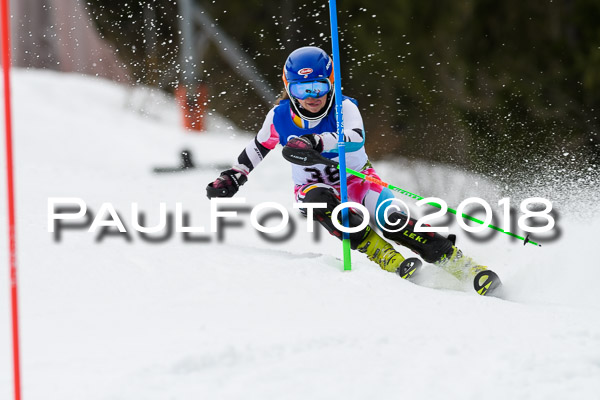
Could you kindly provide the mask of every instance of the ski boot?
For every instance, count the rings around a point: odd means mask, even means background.
[[[454,276],[461,281],[465,281],[469,279],[473,279],[480,272],[488,270],[489,269],[485,266],[477,264],[473,259],[464,255],[460,249],[453,245],[448,253],[443,255],[441,259],[433,264],[440,267]]]
[[[410,258],[406,259],[394,249],[392,245],[379,236],[373,229],[370,229],[365,239],[356,248],[359,252],[367,254],[368,259],[375,262],[383,269],[387,271],[396,273],[404,279],[410,278],[423,262],[416,258]]]
[[[473,287],[476,292],[483,296],[500,296],[502,283],[499,277],[495,272],[490,270],[485,266],[479,264],[469,257],[465,256],[462,251],[454,246],[455,235],[450,235],[448,239],[452,242],[452,250],[439,261],[434,263],[454,276],[461,281],[466,282],[470,280],[473,282]]]
[[[472,278],[478,273],[488,268],[478,264],[470,258],[464,255],[455,245],[456,235],[449,235],[447,238],[437,233],[431,232],[415,232],[414,228],[416,220],[409,218],[404,214],[396,212],[390,215],[389,220],[405,226],[401,231],[394,231],[394,225],[386,225],[384,228],[384,236],[398,244],[407,247],[421,256],[426,262],[431,263],[440,267],[447,271],[458,279],[462,281]]]
[[[399,274],[402,278],[406,279],[413,275],[416,269],[420,267],[422,263],[419,259],[415,258],[406,259],[399,253],[384,239],[379,236],[369,225],[363,229],[349,234],[350,244],[351,249],[355,249],[362,253],[366,253],[368,258],[378,264],[382,269]],[[300,203],[325,203],[328,207],[315,209],[312,217],[317,221],[333,236],[342,239],[343,234],[333,223],[331,217],[332,212],[340,203],[337,193],[333,188],[323,184],[316,183],[302,186],[298,189],[297,198]],[[364,218],[350,208],[348,215],[349,227],[360,226]]]

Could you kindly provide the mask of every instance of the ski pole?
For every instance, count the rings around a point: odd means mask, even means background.
[[[390,189],[417,200],[422,200],[424,197],[400,188],[382,181],[371,176],[366,175],[346,167],[346,172],[365,180]],[[542,245],[529,239],[529,234],[524,237],[521,236],[498,227],[488,223],[487,227],[510,236],[524,241],[524,245],[530,243],[541,248]],[[462,217],[469,220],[483,225],[485,223],[478,219],[463,213]],[[428,202],[427,204],[441,209],[441,205],[433,202]],[[457,214],[456,210],[448,207],[449,212],[455,215]],[[339,163],[338,168],[339,170]]]
[[[307,166],[318,164],[330,165],[340,169],[339,163],[323,156],[313,149],[295,149],[284,146],[282,153],[283,157],[288,161],[295,164]],[[382,181],[371,176],[366,175],[346,167],[346,172],[362,179],[390,189],[417,200],[422,200],[424,197],[400,188]],[[528,243],[540,247],[540,244],[529,239],[529,234],[523,237],[511,232],[502,229],[489,223],[487,227],[510,236],[524,241],[524,245]],[[463,213],[461,217],[477,223],[483,225],[483,221]],[[441,205],[430,201],[428,204],[441,209]],[[457,215],[456,209],[447,208],[450,213]]]

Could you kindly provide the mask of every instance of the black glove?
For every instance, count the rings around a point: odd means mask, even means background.
[[[220,176],[213,182],[208,184],[207,188],[207,197],[210,199],[216,197],[232,197],[237,193],[239,189],[247,180],[247,175],[237,169],[230,169],[225,171],[221,172]]]
[[[286,145],[288,147],[301,150],[311,149],[315,150],[320,153],[323,151],[323,142],[321,138],[318,134],[309,134],[298,137],[294,137],[289,140]]]

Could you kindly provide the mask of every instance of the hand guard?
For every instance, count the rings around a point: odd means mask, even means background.
[[[293,137],[287,142],[286,146],[295,149],[303,150],[310,149],[315,150],[320,153],[323,151],[323,142],[321,138],[318,134],[310,134],[297,137]]]
[[[321,137],[316,134],[312,134],[299,137],[295,137],[289,140],[282,150],[283,157],[288,161],[294,164],[308,166],[319,164],[331,165],[336,166],[338,163],[328,159],[321,155],[323,148],[323,143]]]
[[[220,176],[213,182],[208,184],[207,189],[207,197],[210,199],[216,197],[232,197],[237,193],[239,189],[247,180],[246,174],[241,171],[234,169],[231,169],[221,172]]]

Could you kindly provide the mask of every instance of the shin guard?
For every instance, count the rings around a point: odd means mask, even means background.
[[[414,227],[417,220],[410,218],[407,223],[407,215],[398,212],[394,212],[388,218],[390,224],[385,224],[383,231],[384,237],[410,249],[421,256],[427,263],[435,263],[452,254],[453,250],[453,242],[437,233],[431,232],[414,232]],[[398,232],[392,232],[395,227],[404,225],[406,222],[406,226]]]
[[[317,185],[313,185],[304,191],[304,196],[300,201],[303,203],[327,203],[327,208],[313,209],[313,218],[321,224],[332,235],[340,239],[343,237],[343,232],[336,228],[333,223],[331,218],[333,209],[341,203],[335,192],[332,188]],[[368,225],[360,231],[349,234],[351,248],[355,250],[368,234],[371,229]],[[363,221],[363,216],[348,208],[349,226],[354,227],[359,226]],[[338,216],[340,224],[342,223],[341,218],[341,212]]]

